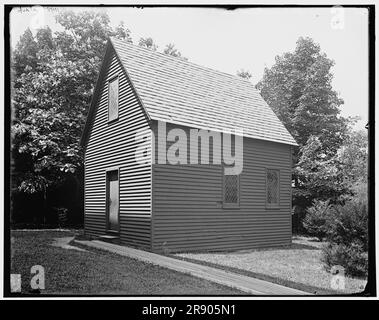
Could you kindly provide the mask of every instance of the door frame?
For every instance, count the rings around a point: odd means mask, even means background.
[[[106,185],[105,183],[106,191],[106,219],[106,224],[105,228],[107,233],[117,233],[117,235],[120,231],[120,167],[118,166],[114,166],[116,167],[111,167],[106,169],[105,172],[105,179]],[[108,174],[115,171],[117,171],[118,185],[118,197],[119,201],[118,206],[118,211],[117,215],[118,219],[118,225],[117,230],[110,229],[109,226],[109,181]]]

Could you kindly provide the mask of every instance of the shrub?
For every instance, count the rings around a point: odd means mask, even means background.
[[[305,208],[295,205],[292,210],[292,233],[298,235],[307,234],[307,233],[303,225],[304,218],[306,213]]]
[[[348,246],[354,243],[361,246],[364,251],[368,251],[368,215],[366,203],[350,200],[343,205],[336,205],[332,207],[327,226],[327,238],[330,243],[341,244]]]
[[[330,207],[329,201],[314,200],[312,206],[307,209],[305,217],[303,221],[303,225],[309,235],[317,237],[321,242],[327,234],[328,224],[327,222],[330,212],[331,205]]]
[[[356,201],[356,199],[350,199],[343,205],[336,205],[331,208],[329,217],[326,224],[327,228],[326,234],[329,244],[323,248],[323,253],[322,260],[327,271],[329,271],[332,266],[339,265],[345,268],[345,275],[361,277],[367,276],[368,266],[368,215],[366,202],[362,201]]]
[[[364,251],[361,245],[357,244],[353,244],[349,245],[329,243],[329,244],[323,247],[322,261],[326,270],[330,271],[332,267],[338,265],[344,267],[346,275],[358,277],[366,277],[368,269],[368,257],[367,252]]]

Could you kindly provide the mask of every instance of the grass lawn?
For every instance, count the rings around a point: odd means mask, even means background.
[[[85,251],[74,250],[74,248],[65,248],[54,246],[54,243],[59,243],[59,239],[74,236],[76,231],[12,231],[11,252],[11,273],[21,274],[22,280],[22,293],[26,294],[30,292],[30,270],[33,265],[42,265],[45,270],[45,290],[41,293],[50,294],[61,294],[82,295],[91,294],[144,295],[223,295],[246,294],[240,291],[191,276],[104,251],[89,248],[85,247]]]
[[[362,279],[345,278],[345,290],[335,291],[331,289],[331,274],[325,271],[320,260],[322,243],[316,241],[316,240],[304,237],[295,237],[291,246],[272,249],[264,249],[234,252],[220,253],[188,253],[176,254],[175,257],[213,266],[236,272],[291,287],[311,293],[324,295],[331,294],[342,294],[357,293],[363,291],[366,284],[366,280]]]

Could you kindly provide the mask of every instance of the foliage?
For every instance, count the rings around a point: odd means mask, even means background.
[[[300,37],[297,42],[295,50],[276,57],[274,65],[270,68],[265,68],[263,79],[256,85],[263,97],[299,144],[299,148],[295,148],[293,154],[293,163],[295,168],[293,172],[293,204],[298,207],[298,212],[303,211],[311,205],[314,199],[325,200],[330,199],[333,203],[342,195],[349,192],[346,184],[342,183],[344,176],[340,170],[341,163],[335,155],[348,136],[350,127],[354,119],[341,117],[340,111],[343,101],[332,87],[333,76],[331,69],[335,63],[321,51],[320,46],[311,39]]]
[[[114,34],[115,37],[119,39],[123,40],[129,43],[133,43],[133,41],[131,37],[131,33],[130,30],[125,27],[124,22],[121,21],[119,25],[116,28]]]
[[[341,173],[343,176],[345,185],[351,189],[355,189],[354,185],[358,182],[362,182],[367,184],[368,170],[368,137],[366,131],[360,130],[362,131],[354,131],[350,133],[344,143],[339,149],[337,153],[336,157],[341,165],[340,167]]]
[[[13,141],[13,155],[15,163],[15,170],[13,174],[14,186],[21,191],[31,193],[43,191],[50,186],[61,183],[67,173],[72,174],[82,166],[82,153],[79,146],[79,142],[85,119],[100,66],[108,37],[115,37],[132,43],[130,32],[122,22],[113,30],[108,16],[104,13],[87,11],[78,13],[68,10],[63,10],[57,14],[56,21],[63,27],[63,31],[52,32],[48,27],[38,30],[35,36],[27,29],[14,50],[13,57],[13,67],[15,71],[13,80],[14,92],[13,99],[14,119],[12,127]],[[156,46],[151,38],[141,39],[141,44],[155,50]],[[170,54],[174,55],[172,49]]]
[[[15,119],[12,126],[13,142],[13,154],[15,162],[14,182],[20,191],[31,193],[41,191],[45,191],[47,187],[60,184],[67,173],[73,173],[82,166],[82,156],[78,141],[85,121],[86,112],[90,101],[95,80],[108,34],[104,30],[110,30],[107,26],[108,21],[103,14],[87,13],[75,14],[68,11],[63,11],[57,16],[57,20],[66,30],[58,33],[53,37],[50,29],[42,29],[38,31],[34,45],[39,49],[33,59],[29,54],[27,59],[22,59],[26,54],[19,49],[15,53],[15,69],[23,72],[15,76],[14,83],[13,107]],[[29,29],[25,34],[31,34]],[[26,47],[21,44],[18,48]]]
[[[164,53],[168,55],[169,55],[180,58],[184,60],[188,60],[185,56],[184,58],[179,50],[175,48],[175,45],[170,43],[165,48],[163,52]]]
[[[242,70],[237,71],[237,76],[238,76],[244,79],[249,80],[251,79],[252,75],[248,70],[240,69]]]
[[[340,265],[344,267],[347,274],[354,276],[363,276],[367,275],[368,259],[368,215],[366,194],[364,191],[364,183],[356,184],[356,193],[348,200],[343,204],[334,205],[329,219],[327,224],[327,235],[328,245],[323,248],[323,261],[326,269],[328,270],[334,265]]]
[[[69,10],[60,10],[56,16],[56,22],[61,26],[60,31],[53,32],[49,27],[41,28],[34,35],[29,28],[20,38],[12,54],[12,108],[13,114],[12,129],[12,158],[13,162],[12,179],[13,191],[33,195],[40,193],[40,197],[33,197],[33,206],[43,212],[46,207],[45,203],[49,203],[50,207],[62,207],[62,200],[58,204],[50,203],[49,197],[61,190],[66,181],[71,181],[71,186],[75,188],[80,187],[83,171],[83,157],[79,142],[82,131],[108,38],[113,37],[132,43],[131,33],[122,22],[113,30],[108,14],[90,11],[76,13]],[[143,43],[156,50],[154,42],[150,37]],[[79,207],[67,200],[65,205],[74,208]],[[23,203],[29,203],[25,197]],[[81,193],[77,190],[76,197]]]
[[[368,215],[367,204],[362,202],[358,202],[351,200],[342,205],[334,205],[332,214],[333,218],[328,224],[327,237],[329,242],[339,244],[343,244],[348,246],[355,243],[361,246],[364,251],[368,251]]]
[[[334,62],[323,53],[319,45],[309,38],[298,38],[295,50],[276,57],[274,65],[270,68],[265,68],[263,79],[256,85],[263,97],[299,144],[299,148],[294,148],[293,159],[293,203],[297,209],[294,216],[295,230],[301,230],[303,217],[307,207],[311,206],[314,200],[324,201],[329,200],[334,204],[341,196],[351,193],[351,182],[359,175],[350,169],[366,162],[365,157],[349,158],[356,161],[349,166],[347,162],[347,154],[352,154],[356,151],[351,149],[351,143],[350,139],[358,141],[350,129],[355,119],[340,117],[340,111],[343,101],[333,89],[332,84],[333,75],[331,71]],[[245,73],[242,69],[238,74],[245,78]],[[364,142],[363,136],[360,142]],[[340,149],[343,145],[345,150]]]
[[[333,266],[343,266],[346,276],[361,277],[366,277],[368,268],[368,256],[367,252],[363,250],[361,246],[353,243],[352,245],[336,244],[330,243],[323,247],[322,252],[323,252],[322,259],[326,270],[330,271]]]
[[[343,194],[348,192],[348,188],[343,182],[345,178],[342,170],[343,164],[338,157],[338,154],[331,155],[324,152],[322,144],[319,138],[312,135],[301,149],[298,162],[293,170],[297,180],[297,190],[303,190],[307,192],[302,195],[308,205],[313,199],[327,200],[328,198],[334,202]]]
[[[275,64],[270,68],[265,68],[263,79],[256,85],[263,97],[294,137],[300,146],[304,146],[312,135],[319,137],[325,153],[334,153],[344,140],[348,121],[339,115],[340,111],[339,107],[343,104],[343,100],[339,98],[337,92],[332,89],[332,77],[331,69],[334,64],[321,50],[319,45],[309,38],[299,38],[294,53],[289,52],[275,58]]]
[[[359,132],[351,131],[344,142],[334,155],[324,153],[320,139],[318,137],[312,136],[308,139],[307,144],[301,148],[299,159],[294,169],[295,174],[297,178],[297,190],[304,190],[302,196],[309,201],[313,198],[325,200],[329,199],[334,203],[342,197],[351,196],[354,192],[354,185],[359,182],[367,183],[367,165],[368,155],[367,136],[366,132],[360,131]]]
[[[35,70],[37,66],[37,56],[38,46],[30,29],[28,28],[20,38],[13,53],[13,64],[12,66],[15,72],[16,77],[17,76],[23,73],[28,66],[28,70]]]
[[[323,152],[321,143],[318,137],[311,136],[306,145],[301,148],[298,162],[294,168],[294,175],[297,180],[297,184],[293,191],[293,202],[300,208],[305,208],[311,206],[313,199],[326,200],[330,200],[333,204],[350,199],[353,195],[356,199],[359,190],[367,204],[367,176],[368,154],[368,144],[367,133],[364,131],[349,131],[345,141],[334,155],[327,154]],[[301,222],[301,210],[297,209],[298,214],[292,219],[296,229],[302,230],[298,227],[298,223]]]
[[[138,45],[145,48],[155,51],[157,51],[158,47],[154,42],[152,38],[148,37],[146,38],[140,38]]]
[[[328,201],[314,200],[313,205],[307,209],[307,213],[304,219],[303,224],[309,235],[317,237],[321,241],[324,239],[327,233],[328,219],[330,215],[330,211],[331,207]]]

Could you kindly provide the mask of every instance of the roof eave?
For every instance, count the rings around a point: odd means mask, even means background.
[[[156,121],[160,121],[173,124],[176,125],[193,128],[217,132],[224,132],[223,130],[204,126],[194,125],[174,120],[168,120],[153,116],[150,120]],[[289,145],[296,147],[298,147],[299,146],[292,136],[292,140],[284,141],[276,139],[268,138],[257,136],[250,134],[243,134],[241,135],[237,133],[231,133],[238,136],[242,136],[247,138],[265,141]]]
[[[106,69],[106,59],[110,53],[112,48],[120,65],[127,78],[130,82],[132,89],[136,96],[142,108],[147,121],[150,126],[151,118],[146,109],[141,98],[140,97],[134,85],[132,80],[127,71],[110,37],[107,43],[105,52],[102,60],[102,64],[100,70],[96,83],[94,93],[92,97],[90,107],[88,112],[86,121],[80,141],[80,146],[85,147],[87,142],[92,119],[95,107],[97,101],[101,86],[100,81]]]

